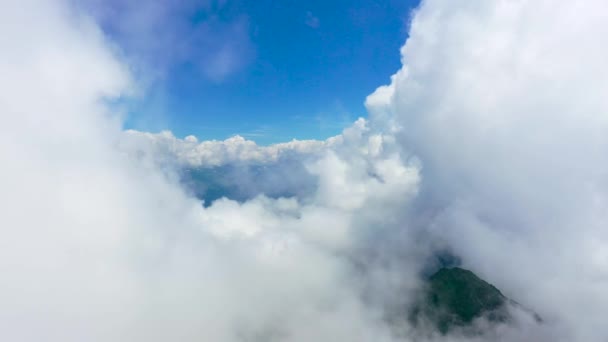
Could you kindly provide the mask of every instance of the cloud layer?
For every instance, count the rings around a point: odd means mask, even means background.
[[[477,1],[465,3],[426,0],[413,15],[409,38],[402,50],[403,68],[366,100],[370,119],[360,119],[340,135],[324,141],[295,141],[263,148],[238,136],[222,142],[121,130],[121,121],[105,100],[129,94],[134,87],[128,64],[116,57],[116,49],[92,18],[62,1],[24,0],[5,4],[0,15],[0,117],[0,150],[3,161],[0,201],[0,338],[13,341],[341,341],[524,340],[547,341],[604,341],[608,336],[602,315],[608,308],[608,232],[607,102],[602,91],[608,87],[607,51],[601,42],[608,29],[600,15],[608,6],[599,1]],[[519,311],[515,325],[491,327],[478,322],[486,334],[478,338],[458,334],[441,337],[408,326],[405,311],[420,283],[420,274],[434,252],[448,248],[462,257],[464,265],[504,290],[505,294],[538,312],[547,321],[539,327]],[[239,199],[223,198],[203,206],[180,182],[181,170],[225,167],[256,168],[256,176],[226,178],[249,195]]]

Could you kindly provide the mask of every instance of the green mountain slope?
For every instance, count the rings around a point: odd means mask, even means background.
[[[497,288],[481,279],[472,272],[458,267],[452,268],[442,268],[434,274],[430,276],[420,301],[415,305],[410,315],[410,321],[416,325],[423,320],[431,323],[442,333],[448,332],[452,327],[469,325],[474,319],[484,315],[491,321],[504,322],[509,319],[505,304],[509,301]]]

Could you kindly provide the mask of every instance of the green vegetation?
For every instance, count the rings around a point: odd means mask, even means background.
[[[452,268],[442,268],[434,274],[430,276],[421,300],[411,312],[410,319],[414,324],[418,324],[420,320],[426,320],[437,327],[440,332],[445,334],[454,326],[468,326],[474,319],[485,315],[490,321],[503,322],[509,319],[505,304],[508,300],[497,288],[481,279],[472,272],[458,267]]]

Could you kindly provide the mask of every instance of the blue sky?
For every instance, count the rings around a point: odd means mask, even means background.
[[[93,11],[105,31],[130,62],[143,87],[143,94],[128,103],[127,128],[150,131],[171,130],[178,136],[195,135],[201,139],[223,139],[238,134],[262,144],[298,139],[322,139],[336,134],[358,117],[366,115],[363,104],[365,97],[380,85],[388,83],[390,77],[400,66],[399,48],[406,39],[409,14],[419,1],[365,1],[357,0],[316,1],[272,0],[248,1],[189,0],[157,2],[93,1]]]

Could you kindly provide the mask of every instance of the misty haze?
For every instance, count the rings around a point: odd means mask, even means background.
[[[263,0],[0,0],[0,341],[249,342],[522,342],[608,342],[608,2],[599,0],[337,0],[333,1]]]

